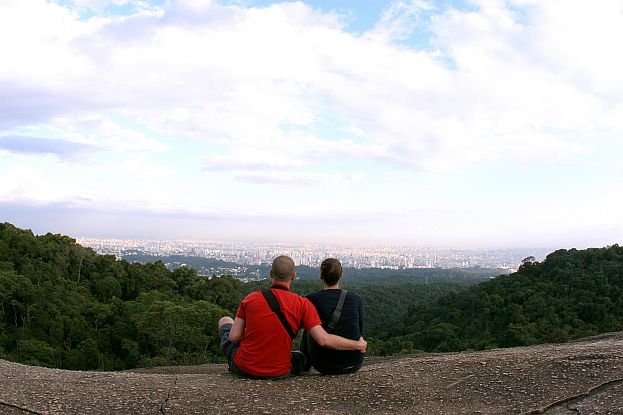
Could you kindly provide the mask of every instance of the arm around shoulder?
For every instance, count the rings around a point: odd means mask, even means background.
[[[348,339],[335,335],[327,333],[321,325],[317,325],[310,329],[309,333],[318,345],[332,349],[339,350],[356,350],[365,353],[367,347],[367,343],[362,337],[357,341]]]

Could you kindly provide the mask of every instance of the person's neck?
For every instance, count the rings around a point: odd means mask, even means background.
[[[276,284],[280,284],[285,286],[289,289],[291,289],[291,285],[292,281],[283,281],[277,280],[273,278],[271,284],[271,285]]]
[[[323,288],[324,290],[333,289],[339,289],[339,283],[338,283],[334,285],[328,285],[324,283],[323,284]]]

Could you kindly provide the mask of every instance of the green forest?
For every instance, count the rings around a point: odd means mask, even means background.
[[[223,362],[218,346],[216,323],[222,315],[233,315],[241,299],[251,291],[268,285],[267,281],[244,283],[229,276],[200,277],[196,270],[185,266],[170,270],[160,261],[142,264],[95,253],[92,249],[80,246],[70,237],[50,233],[39,236],[9,224],[0,224],[0,358],[34,365],[85,370],[121,370],[135,367]],[[382,355],[504,347],[563,341],[607,331],[623,330],[623,248],[616,246],[584,250],[560,250],[550,254],[541,264],[528,257],[516,273],[489,278],[490,270],[426,270],[425,279],[404,273],[383,271],[374,279],[374,269],[349,280],[349,269],[345,271],[344,288],[360,293],[364,301],[364,334],[369,342],[368,354]],[[293,290],[302,295],[320,289],[320,282],[313,277],[315,269],[301,269],[305,278],[294,281]]]
[[[559,250],[548,255],[543,262],[537,262],[532,258],[526,258],[516,273],[497,277],[493,280],[470,287],[463,291],[446,295],[429,304],[416,304],[409,307],[395,336],[384,338],[380,350],[380,354],[413,353],[420,351],[442,352],[465,350],[477,350],[555,342],[562,342],[606,332],[623,330],[623,247],[615,245],[603,248]]]

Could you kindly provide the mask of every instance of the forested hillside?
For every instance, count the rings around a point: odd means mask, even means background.
[[[50,234],[35,236],[30,230],[21,230],[10,224],[0,224],[0,357],[29,364],[76,369],[95,369],[116,370],[142,366],[201,363],[221,361],[216,328],[217,319],[224,315],[233,315],[241,299],[249,292],[267,285],[267,280],[246,284],[227,276],[208,278],[199,277],[193,268],[181,267],[171,271],[161,262],[140,264],[96,254],[93,250],[78,245],[72,237]],[[423,284],[424,279],[411,279],[399,275],[380,284],[368,283],[351,286],[364,297],[365,334],[370,340],[370,353],[375,353],[374,339],[386,335],[388,318],[400,322],[397,318],[412,305],[430,301],[448,293],[465,289],[470,282],[480,280],[472,271],[466,272],[439,270],[438,274],[429,271],[431,281],[456,278],[461,284],[447,282]],[[303,294],[320,289],[320,281],[296,280],[293,291]]]
[[[228,276],[206,278],[198,276],[194,269],[186,267],[170,270],[161,262],[140,264],[101,255],[79,245],[70,237],[51,234],[40,236],[5,223],[0,225],[0,357],[25,363],[61,368],[118,370],[141,366],[203,363],[221,361],[216,326],[219,317],[233,314],[242,298],[249,292],[267,285],[267,281],[245,283]],[[516,273],[475,285],[480,278],[471,270],[462,275],[461,270],[430,270],[424,279],[396,273],[351,280],[346,271],[343,287],[360,293],[364,300],[364,334],[369,342],[368,354],[390,354],[489,348],[563,341],[608,331],[623,330],[623,248],[616,245],[599,249],[555,251],[541,263],[527,259]],[[311,278],[294,282],[293,291],[304,294],[320,289],[320,281]]]
[[[399,330],[395,336],[386,336],[380,348],[381,354],[412,353],[418,351],[452,351],[528,345],[547,342],[561,342],[605,332],[623,330],[623,247],[615,245],[606,248],[579,250],[559,250],[548,255],[541,264],[530,258],[526,259],[518,271],[472,287],[462,292],[445,296],[431,304],[411,306],[405,315]]]
[[[242,283],[231,278],[199,279],[194,270],[187,268],[170,271],[161,263],[141,265],[116,260],[113,256],[103,256],[79,245],[69,237],[50,234],[39,236],[5,223],[0,225],[0,355],[13,360],[32,364],[77,369],[104,369],[111,370],[159,364],[176,364],[212,361],[219,354],[215,328],[218,318],[236,308],[242,294]]]

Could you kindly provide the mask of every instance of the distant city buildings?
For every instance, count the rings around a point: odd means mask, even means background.
[[[79,244],[94,249],[97,253],[114,255],[119,258],[142,254],[160,256],[178,255],[211,258],[248,266],[268,264],[278,255],[287,255],[293,258],[296,264],[318,267],[323,259],[330,257],[337,257],[345,267],[359,268],[380,268],[395,269],[418,268],[471,268],[475,267],[503,269],[513,272],[517,269],[523,259],[529,256],[533,256],[540,261],[551,251],[547,249],[462,250],[458,249],[441,249],[421,247],[351,247],[335,245],[303,245],[242,243],[210,241],[176,240],[133,240],[86,238],[76,238]]]

